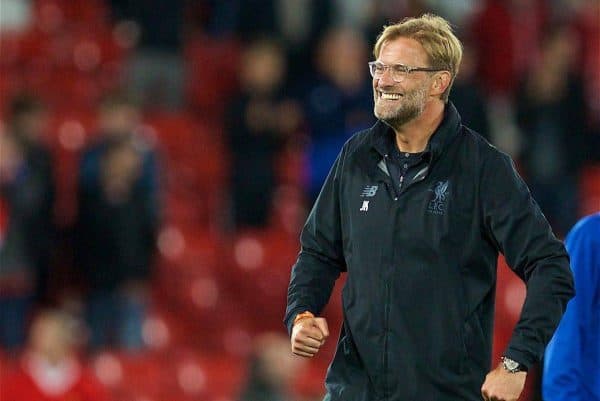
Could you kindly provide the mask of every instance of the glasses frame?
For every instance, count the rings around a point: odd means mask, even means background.
[[[388,65],[383,63],[379,61],[372,61],[368,63],[370,73],[373,78],[380,77],[387,71],[391,69],[391,75],[392,79],[396,82],[400,82],[410,75],[413,72],[417,72],[421,71],[426,72],[433,72],[448,71],[444,69],[429,67],[412,67],[401,64]],[[378,66],[382,66],[384,70],[380,73],[377,73],[374,68]],[[402,77],[401,79],[396,79],[396,73],[400,73]]]

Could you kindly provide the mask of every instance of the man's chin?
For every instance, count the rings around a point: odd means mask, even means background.
[[[389,121],[393,120],[397,118],[398,114],[396,111],[383,110],[379,110],[375,109],[374,112],[375,117],[383,121]]]
[[[386,122],[388,121],[392,121],[397,119],[404,113],[399,113],[398,110],[383,110],[375,108],[374,111],[374,115],[379,119]]]
[[[392,115],[384,113],[377,113],[376,111],[375,115],[377,118],[393,128],[398,128],[413,120],[418,116],[416,113],[404,114],[396,114]]]

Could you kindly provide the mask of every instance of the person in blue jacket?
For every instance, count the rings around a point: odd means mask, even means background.
[[[575,280],[576,295],[568,304],[567,309],[545,353],[542,390],[544,401],[600,401],[600,213],[596,213],[581,220],[575,225],[566,238],[566,247],[571,259],[571,266]]]

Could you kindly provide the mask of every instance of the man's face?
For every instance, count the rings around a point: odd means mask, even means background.
[[[30,348],[35,352],[53,363],[59,362],[70,353],[71,345],[68,328],[64,326],[64,322],[52,316],[42,316],[35,320],[31,327],[30,334]]]
[[[391,71],[387,70],[382,76],[373,78],[374,108],[374,115],[394,128],[399,127],[421,115],[429,98],[429,93],[431,78],[427,72],[412,72],[398,83],[391,77]],[[421,45],[416,40],[400,37],[384,43],[377,60],[389,66],[400,64],[411,67],[428,67],[427,54]]]
[[[140,119],[140,113],[134,106],[124,105],[116,105],[101,111],[100,116],[100,125],[103,132],[109,135],[118,135],[129,134],[138,126]]]

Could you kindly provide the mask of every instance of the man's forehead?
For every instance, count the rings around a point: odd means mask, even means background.
[[[404,37],[399,37],[387,40],[382,44],[378,59],[379,60],[386,63],[397,63],[411,65],[424,65],[427,61],[427,54],[421,44],[417,41],[413,39]]]

